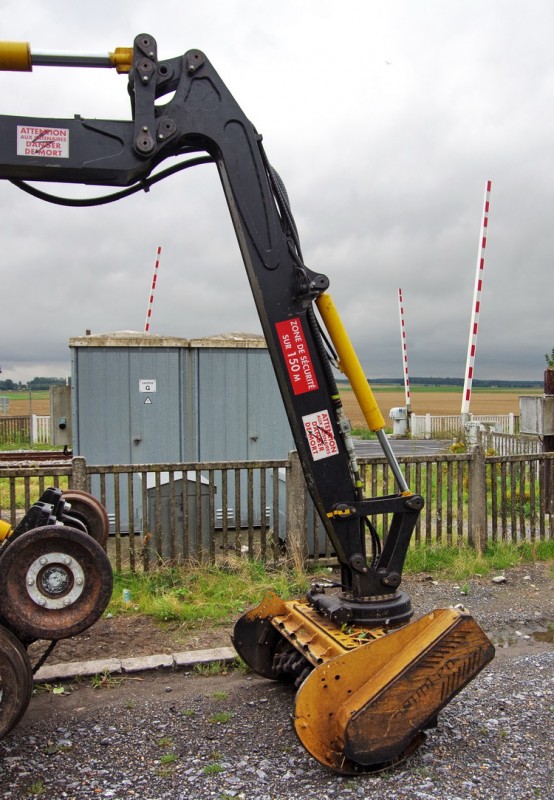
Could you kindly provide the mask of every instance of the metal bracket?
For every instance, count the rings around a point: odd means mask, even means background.
[[[133,93],[133,102],[134,130],[133,149],[139,157],[145,158],[150,157],[156,146],[155,100],[156,92],[157,58],[157,45],[155,39],[147,34],[139,34],[134,41],[134,53],[132,73],[129,88]]]

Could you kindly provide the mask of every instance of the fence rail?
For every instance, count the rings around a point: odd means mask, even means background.
[[[541,438],[535,435],[517,434],[512,434],[493,431],[484,436],[484,442],[487,450],[494,451],[493,455],[511,455],[530,454],[542,452],[543,446]]]
[[[112,525],[108,551],[115,568],[146,569],[161,562],[181,562],[191,558],[213,562],[230,551],[240,557],[255,558],[274,564],[282,558],[284,548],[315,561],[332,557],[329,541],[308,497],[297,454],[291,453],[288,460],[253,462],[93,466],[78,457],[69,462],[46,466],[0,468],[0,514],[13,525],[49,485],[91,491],[107,507]],[[479,445],[471,453],[399,457],[412,491],[422,495],[426,503],[414,533],[413,546],[469,544],[480,550],[490,541],[518,542],[554,539],[554,452],[507,456],[486,456]],[[359,459],[367,496],[386,495],[395,491],[393,474],[384,458]],[[377,531],[385,538],[390,518],[372,519]]]

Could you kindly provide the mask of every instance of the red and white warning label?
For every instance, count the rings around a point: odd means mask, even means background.
[[[312,456],[315,461],[330,457],[338,453],[338,449],[329,414],[327,410],[326,410],[303,416],[302,419],[307,437],[308,442]]]
[[[276,323],[276,328],[287,368],[293,392],[297,395],[316,390],[319,388],[310,354],[307,345],[300,318],[293,318]]]
[[[24,156],[51,158],[69,158],[69,130],[65,128],[47,128],[28,126],[17,126],[17,155]]]

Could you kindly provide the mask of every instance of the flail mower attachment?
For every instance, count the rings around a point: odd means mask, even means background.
[[[368,628],[358,625],[338,627],[307,603],[284,601],[270,592],[260,605],[245,614],[235,625],[233,643],[238,653],[253,670],[266,678],[293,681],[298,688],[294,713],[294,728],[304,747],[322,764],[342,774],[377,771],[392,766],[405,758],[422,743],[425,729],[435,726],[438,713],[494,657],[494,647],[468,612],[455,609],[440,609],[399,628]]]

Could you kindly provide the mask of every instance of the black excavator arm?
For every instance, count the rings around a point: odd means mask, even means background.
[[[400,482],[397,496],[364,500],[348,426],[343,414],[327,348],[313,305],[317,303],[323,315],[330,300],[326,294],[329,278],[306,267],[284,185],[269,163],[259,135],[204,54],[192,49],[180,57],[158,61],[156,41],[149,35],[140,34],[127,56],[132,121],[85,119],[43,119],[0,116],[0,177],[41,195],[22,181],[64,182],[145,189],[161,175],[154,170],[168,159],[181,158],[177,167],[212,159],[216,164],[310,494],[340,562],[346,598],[340,607],[319,593],[312,599],[326,614],[341,621],[358,618],[369,623],[373,617],[360,598],[391,596],[391,604],[380,603],[380,617],[406,619],[411,614],[409,599],[397,593],[405,553],[423,501],[409,492],[389,447],[386,451]],[[368,515],[392,515],[392,523],[383,552]],[[384,438],[382,416],[372,407],[374,426]],[[203,153],[205,157],[182,163],[191,153]],[[366,553],[366,538],[374,542],[370,558]],[[194,201],[186,204],[189,216],[194,219]],[[157,102],[172,92],[167,104]],[[338,347],[346,334],[341,328]]]
[[[118,187],[111,200],[149,187],[169,173],[210,160],[217,165],[257,309],[311,497],[342,567],[340,582],[333,590],[315,584],[306,601],[283,601],[270,591],[258,606],[239,618],[232,639],[239,654],[257,673],[272,679],[297,679],[294,727],[305,748],[321,763],[343,774],[383,768],[402,759],[420,743],[425,729],[435,724],[438,713],[494,655],[494,648],[468,613],[457,609],[439,609],[407,625],[412,613],[410,598],[398,589],[409,540],[424,502],[410,491],[385,436],[383,419],[331,299],[326,276],[305,266],[285,188],[266,158],[261,139],[203,53],[193,49],[181,57],[158,62],[154,38],[141,33],[130,49],[121,49],[104,59],[121,72],[128,72],[132,121],[41,119],[0,116],[0,176],[41,197],[41,192],[24,181],[70,182]],[[347,375],[370,428],[376,432],[396,480],[398,493],[367,500],[332,369],[333,363]],[[15,46],[0,47],[0,67],[31,68],[34,63],[57,63],[49,56],[37,58]],[[370,519],[379,515],[391,520],[383,545]],[[34,532],[19,537],[6,551],[17,555],[16,547]],[[190,218],[194,218],[194,200],[185,204]],[[167,158],[179,159],[175,165],[160,168]],[[166,104],[156,101],[173,92]]]

